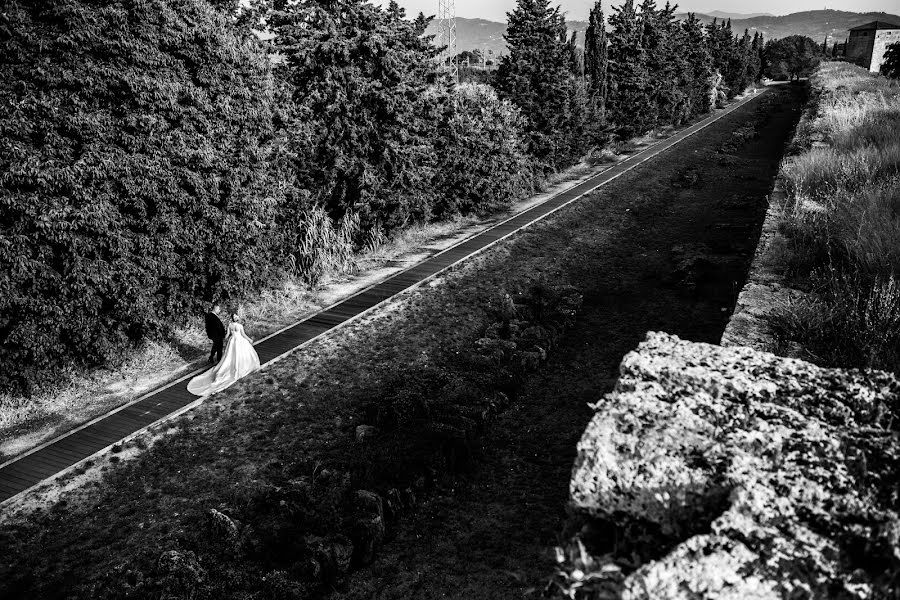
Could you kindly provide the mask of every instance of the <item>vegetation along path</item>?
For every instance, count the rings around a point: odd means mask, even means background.
[[[552,548],[564,535],[568,485],[577,442],[592,413],[586,406],[613,388],[622,356],[636,347],[648,330],[666,331],[690,340],[718,343],[745,278],[784,147],[800,114],[804,92],[799,86],[781,86],[757,105],[746,105],[652,163],[627,174],[516,238],[508,251],[518,270],[538,269],[549,281],[559,280],[577,286],[585,296],[577,326],[564,336],[546,364],[526,380],[513,406],[494,421],[479,453],[479,464],[469,475],[448,481],[400,525],[393,541],[385,546],[377,560],[333,588],[332,599],[483,598],[541,597],[553,571]],[[636,544],[635,565],[650,557]],[[500,259],[479,269],[502,268]]]
[[[683,141],[764,93],[760,92],[740,100],[668,138],[535,206],[459,243],[296,324],[257,342],[256,347],[264,368],[327,332],[350,322],[403,291],[416,286],[454,265],[476,254],[518,231],[540,220]],[[202,402],[186,391],[186,383],[195,372],[87,423],[22,455],[0,465],[0,503],[10,499],[70,469],[149,427],[190,410]]]

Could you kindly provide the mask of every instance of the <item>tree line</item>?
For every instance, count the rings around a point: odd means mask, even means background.
[[[423,14],[409,20],[395,1],[383,9],[362,0],[325,0],[297,3],[284,0],[254,0],[248,9],[234,0],[63,0],[53,3],[9,3],[0,27],[0,227],[0,391],[27,392],[73,368],[112,363],[143,339],[164,337],[208,301],[238,299],[292,275],[314,283],[339,232],[357,248],[410,224],[494,211],[533,191],[548,174],[572,165],[594,147],[664,125],[677,125],[710,110],[759,77],[763,58],[761,36],[734,35],[728,21],[704,26],[696,19],[676,20],[673,7],[644,0],[637,9],[630,0],[605,19],[599,1],[592,11],[583,50],[550,0],[521,0],[509,15],[508,50],[488,85],[456,85],[442,69]],[[273,36],[264,42],[253,31],[265,27]]]

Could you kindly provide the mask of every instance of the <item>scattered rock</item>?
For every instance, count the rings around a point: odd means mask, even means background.
[[[355,439],[357,443],[365,443],[375,438],[379,432],[378,428],[371,425],[360,425],[355,428]]]
[[[580,442],[570,490],[572,504],[579,513],[623,528],[630,523],[649,523],[672,548],[659,559],[646,562],[625,578],[620,588],[622,599],[781,598],[886,598],[900,579],[900,520],[896,511],[900,465],[898,380],[888,373],[827,369],[743,347],[728,348],[688,342],[666,334],[650,333],[638,349],[625,357],[615,391],[594,405],[596,412]],[[596,581],[603,581],[602,567],[613,571],[625,563],[612,553],[598,564]]]
[[[382,500],[378,494],[365,490],[357,490],[354,494],[354,511],[356,516],[353,522],[352,531],[354,558],[359,564],[367,564],[372,561],[385,536],[385,526]]]
[[[239,536],[239,530],[237,524],[229,517],[223,513],[211,507],[207,512],[207,525],[214,537],[221,541],[231,541],[236,540]]]

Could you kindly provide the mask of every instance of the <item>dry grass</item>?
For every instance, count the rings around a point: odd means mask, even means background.
[[[793,239],[788,257],[789,271],[808,283],[812,295],[783,308],[776,324],[786,341],[800,343],[815,358],[829,364],[900,369],[892,344],[900,340],[896,278],[900,268],[900,86],[847,63],[826,63],[812,79],[819,100],[816,113],[798,128],[796,144],[802,151],[784,162],[781,173],[788,199],[781,228]]]

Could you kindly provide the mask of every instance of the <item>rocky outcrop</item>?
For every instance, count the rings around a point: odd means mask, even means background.
[[[900,522],[897,516],[900,467],[898,380],[886,373],[826,369],[742,347],[728,348],[684,341],[669,335],[652,332],[636,351],[625,356],[615,391],[594,405],[596,413],[580,442],[570,490],[572,506],[600,536],[577,535],[567,552],[560,548],[558,584],[572,597],[644,599],[755,598],[884,598],[900,580]],[[651,539],[638,552],[622,532],[637,532]]]

